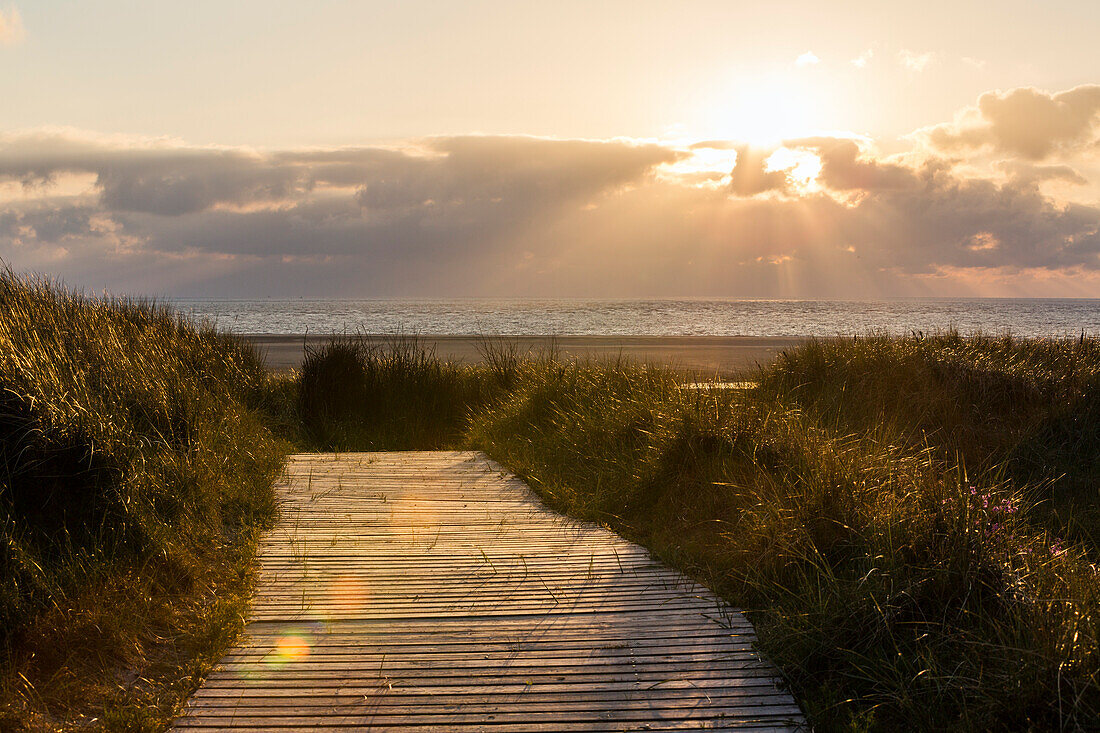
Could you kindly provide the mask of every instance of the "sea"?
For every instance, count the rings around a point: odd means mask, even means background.
[[[1100,333],[1100,299],[933,298],[876,300],[663,299],[283,299],[238,300],[181,298],[169,301],[181,312],[239,334],[325,334],[340,333],[452,335],[739,336],[835,336],[876,332],[902,335],[918,332],[928,334],[953,327],[966,335],[977,332],[1034,337],[1058,337]]]

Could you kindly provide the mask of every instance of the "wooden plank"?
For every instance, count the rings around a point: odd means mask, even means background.
[[[740,688],[735,694],[713,695],[704,698],[683,696],[640,697],[636,700],[626,695],[610,698],[553,697],[548,699],[522,695],[504,701],[491,696],[448,696],[405,695],[399,690],[376,691],[373,695],[331,697],[303,696],[275,698],[257,697],[230,699],[203,698],[195,701],[195,707],[208,711],[212,715],[242,714],[255,715],[283,714],[291,711],[334,707],[368,709],[374,713],[400,714],[411,708],[409,715],[533,711],[549,713],[618,711],[624,707],[623,703],[638,703],[642,709],[675,710],[712,703],[736,709],[742,702],[752,701],[755,707],[789,707],[789,701],[780,693],[759,688],[755,690]]]
[[[510,690],[502,687],[470,689],[464,692],[442,687],[434,688],[422,687],[412,688],[398,687],[386,688],[386,693],[392,693],[408,700],[419,700],[418,704],[435,704],[500,702],[519,697],[529,701],[616,701],[632,699],[642,694],[636,687],[604,688],[581,690],[565,687],[558,690],[549,690],[523,685]],[[195,703],[212,704],[220,703],[231,704],[237,701],[255,701],[273,705],[285,700],[295,701],[324,700],[353,700],[381,694],[379,685],[350,685],[342,682],[339,686],[298,688],[213,688],[200,690],[195,697]],[[762,677],[738,679],[738,685],[705,691],[705,698],[733,697],[738,698],[745,694],[784,694],[776,690],[769,679]],[[679,687],[664,686],[644,691],[645,701],[686,698],[696,702],[700,696],[699,687]]]
[[[496,696],[524,695],[537,693],[549,695],[560,694],[588,694],[592,689],[605,693],[626,693],[647,697],[669,690],[694,690],[696,699],[725,694],[735,694],[738,689],[766,684],[775,689],[774,682],[765,669],[733,676],[721,676],[709,679],[673,678],[660,681],[656,684],[634,678],[622,679],[607,678],[597,675],[597,683],[579,687],[576,678],[572,676],[566,681],[518,678],[513,680],[486,680],[482,684],[464,683],[453,680],[418,680],[415,684],[389,680],[313,680],[290,684],[251,678],[245,686],[237,680],[211,679],[196,694],[196,700],[205,695],[234,696],[249,692],[271,696],[279,694],[331,694],[334,690],[345,691],[365,690],[364,694],[378,694],[381,689],[402,694]]]
[[[573,670],[567,675],[557,672],[501,669],[494,674],[474,675],[459,673],[448,676],[439,670],[423,670],[417,673],[411,670],[402,670],[399,677],[390,677],[383,668],[379,674],[350,674],[344,671],[310,671],[281,673],[276,670],[252,670],[245,672],[222,671],[217,677],[208,679],[206,685],[225,687],[239,687],[244,683],[258,686],[313,687],[353,680],[356,684],[391,685],[402,687],[445,687],[467,689],[514,685],[536,686],[565,684],[570,685],[600,685],[622,683],[642,688],[655,688],[670,682],[714,683],[715,687],[721,687],[730,679],[770,676],[770,670],[763,666],[734,669],[717,666],[707,670],[661,670],[654,672],[643,670]]]
[[[678,730],[698,727],[791,730],[805,725],[791,696],[776,684],[775,670],[756,654],[751,623],[704,588],[650,558],[644,550],[597,526],[575,522],[545,509],[523,483],[477,452],[409,452],[293,455],[277,489],[282,512],[278,526],[264,539],[259,552],[259,583],[246,636],[190,700],[175,730],[351,730],[396,728],[420,731],[561,731]]]
[[[496,725],[525,725],[536,715],[542,720],[566,723],[597,723],[611,721],[650,723],[665,721],[703,721],[719,723],[740,720],[763,721],[777,721],[799,714],[798,706],[790,705],[763,705],[756,703],[746,707],[732,706],[681,707],[671,710],[633,708],[605,711],[563,711],[538,714],[534,711],[518,710],[491,714],[417,713],[412,709],[397,714],[333,711],[323,716],[310,714],[296,715],[278,709],[271,715],[237,716],[231,721],[246,725],[266,724],[275,727],[317,724],[317,718],[324,718],[334,724],[379,727],[448,726],[452,729],[472,724],[483,724],[491,721]],[[211,723],[227,723],[222,716],[203,716],[203,721],[195,717],[183,719],[177,723],[178,728],[205,727]]]
[[[674,731],[709,729],[736,730],[749,730],[755,733],[788,733],[801,727],[793,717],[784,717],[777,720],[768,718],[712,721],[687,720],[676,722],[642,723],[635,721],[620,721],[576,722],[558,721],[546,723],[535,720],[517,725],[504,724],[487,721],[457,727],[453,724],[409,723],[389,727],[393,729],[415,731],[419,733],[447,733],[458,730],[474,733],[597,733],[617,733],[621,731],[646,731],[650,733],[670,733]],[[269,733],[274,730],[283,733],[314,733],[318,731],[348,733],[358,733],[364,730],[379,730],[382,726],[360,723],[349,723],[325,716],[308,725],[285,724],[273,719],[257,724],[235,721],[229,724],[213,721],[208,724],[189,723],[185,728],[180,724],[179,729],[234,731],[238,733]]]
[[[480,644],[476,650],[478,658],[493,659],[510,659],[523,650],[526,659],[571,659],[581,657],[645,659],[652,657],[669,659],[685,655],[709,657],[714,654],[751,651],[753,645],[748,641],[715,644],[706,639],[702,644],[681,644],[679,640],[647,646],[629,644],[609,645],[593,648],[577,642],[572,644],[536,647],[500,646],[492,649]],[[469,645],[383,645],[364,644],[353,638],[342,644],[313,641],[309,649],[309,659],[313,661],[353,656],[358,659],[378,661],[404,654],[416,654],[430,649],[437,660],[444,661],[450,658],[461,660],[470,658],[472,651]],[[244,647],[225,656],[225,662],[263,659],[273,656],[284,656],[277,642],[257,647]]]

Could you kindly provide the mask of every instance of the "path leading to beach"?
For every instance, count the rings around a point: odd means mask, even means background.
[[[258,590],[246,636],[192,698],[175,729],[259,731],[397,729],[421,731],[655,731],[705,728],[792,729],[803,721],[797,705],[773,681],[773,670],[753,652],[753,628],[739,612],[720,603],[710,592],[650,558],[644,549],[594,525],[574,522],[545,508],[523,482],[474,451],[296,455],[278,489],[282,505],[281,521],[261,545]]]

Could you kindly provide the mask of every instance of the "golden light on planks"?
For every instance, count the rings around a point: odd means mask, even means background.
[[[313,455],[292,456],[280,492],[282,519],[260,547],[260,579],[245,639],[227,655],[191,699],[175,730],[346,730],[414,728],[425,733],[484,729],[488,721],[498,733],[680,729],[685,725],[748,725],[776,730],[798,729],[802,711],[776,683],[773,668],[754,651],[752,624],[705,589],[660,564],[644,550],[595,525],[574,522],[546,510],[522,482],[478,453],[431,452],[427,453]]]
[[[371,598],[366,584],[362,579],[351,574],[344,573],[336,576],[329,582],[326,592],[330,605],[338,607],[353,608],[366,605]]]
[[[310,650],[310,642],[301,636],[293,635],[287,635],[280,639],[277,644],[276,663],[281,663],[283,664],[304,659],[309,656]]]

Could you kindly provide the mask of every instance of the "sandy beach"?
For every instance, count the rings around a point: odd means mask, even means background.
[[[665,364],[686,372],[696,372],[702,375],[737,375],[752,370],[759,364],[769,364],[784,350],[796,346],[807,339],[799,337],[719,337],[713,336],[639,337],[576,336],[524,337],[497,337],[518,344],[521,352],[538,353],[552,347],[564,358],[615,358],[619,356],[632,360]],[[254,334],[245,336],[262,350],[271,369],[284,370],[300,367],[305,345],[322,345],[329,337],[286,334]],[[442,358],[473,363],[481,361],[480,337],[422,335],[418,339]],[[367,339],[381,343],[386,337],[374,336]]]

